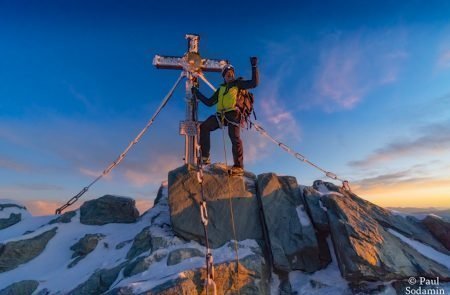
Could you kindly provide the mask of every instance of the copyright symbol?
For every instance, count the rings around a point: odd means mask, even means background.
[[[415,285],[417,281],[415,277],[410,277],[408,280],[409,284],[411,285]]]

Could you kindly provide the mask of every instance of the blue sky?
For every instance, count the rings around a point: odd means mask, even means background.
[[[350,181],[356,193],[382,206],[434,206],[449,207],[450,132],[450,5],[442,1],[378,1],[374,2],[350,1],[306,3],[302,2],[286,2],[277,5],[263,1],[258,3],[234,2],[225,3],[199,2],[190,5],[184,2],[156,3],[144,1],[0,1],[0,135],[0,198],[20,199],[39,213],[70,198],[113,161],[144,126],[179,75],[176,71],[154,69],[151,63],[154,54],[182,55],[186,48],[185,33],[200,33],[200,53],[205,57],[229,59],[239,75],[250,77],[249,56],[258,56],[260,60],[261,83],[255,92],[258,119],[270,133],[314,162]],[[183,87],[179,87],[174,96],[148,133],[119,167],[87,193],[86,200],[109,193],[130,196],[143,202],[153,198],[159,185],[167,176],[167,171],[182,164],[184,140],[178,133],[178,121],[184,117]],[[297,161],[252,131],[244,131],[246,169],[255,173],[272,172],[296,176],[299,183],[307,185],[324,177],[319,172]],[[219,130],[212,137],[212,161],[223,161],[222,140]],[[201,106],[200,119],[206,118],[214,109]],[[206,75],[216,85],[221,82],[220,75],[214,73]],[[200,86],[205,95],[213,93],[204,85]]]

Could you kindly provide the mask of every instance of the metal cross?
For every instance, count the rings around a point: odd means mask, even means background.
[[[185,136],[185,155],[184,160],[186,164],[197,164],[197,156],[196,152],[198,132],[197,115],[197,109],[198,103],[191,93],[191,89],[196,81],[197,74],[201,74],[201,72],[220,72],[225,65],[228,64],[228,60],[207,59],[201,57],[198,51],[198,47],[200,36],[195,34],[188,34],[184,37],[188,40],[188,51],[181,57],[154,55],[153,64],[157,69],[170,69],[183,70],[187,78],[186,81],[186,119],[180,122],[180,134]]]

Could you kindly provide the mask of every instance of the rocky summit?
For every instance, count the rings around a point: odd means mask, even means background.
[[[8,199],[0,202],[0,294],[167,294],[211,294],[214,284],[218,294],[295,294],[299,295],[352,294],[450,294],[450,276],[449,221],[430,215],[422,219],[388,210],[370,203],[359,196],[332,183],[319,180],[309,186],[301,185],[295,177],[266,173],[258,175],[247,172],[242,176],[229,176],[223,164],[213,164],[205,168],[201,185],[195,167],[183,166],[169,172],[167,181],[162,184],[152,208],[140,215],[132,198],[110,195],[86,202],[77,210],[67,212],[60,216],[31,216],[22,205]],[[205,286],[208,275],[206,264],[207,245],[209,245],[215,279]],[[207,221],[206,232],[202,222],[201,207],[206,208],[202,217]]]

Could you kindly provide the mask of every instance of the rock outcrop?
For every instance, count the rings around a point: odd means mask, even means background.
[[[258,207],[255,195],[250,188],[244,177],[229,177],[226,169],[219,165],[212,165],[204,174],[203,191],[207,206],[209,221],[209,240],[211,247],[217,248],[234,239],[233,227],[231,220],[231,205],[232,207],[237,240],[254,239],[262,240],[262,234],[258,212]],[[201,221],[199,204],[202,199],[201,189],[196,172],[193,168],[186,165],[169,172],[168,183],[169,204],[173,229],[180,236],[187,240],[193,240],[205,245],[203,227]],[[254,187],[254,174],[252,182]]]
[[[62,223],[70,223],[72,219],[76,214],[76,212],[74,211],[69,211],[67,212],[66,212],[54,219],[49,222],[49,224]]]
[[[88,225],[102,225],[110,223],[135,223],[139,215],[139,213],[135,206],[135,201],[131,198],[107,195],[103,196],[103,197],[85,202],[80,208],[80,223]]]
[[[34,237],[33,238],[9,242],[5,244],[0,244],[0,273],[8,271],[13,269],[17,267],[22,264],[26,263],[31,260],[40,255],[45,248],[50,239],[53,238],[57,231],[57,227],[54,228]]]
[[[105,235],[101,234],[87,234],[76,243],[70,247],[70,250],[74,251],[72,258],[76,258],[75,260],[70,263],[68,267],[70,268],[76,265],[80,260],[84,258],[97,247],[98,243],[101,239],[105,237]]]
[[[6,200],[0,200],[0,230],[7,228],[21,221],[22,219],[22,214],[28,214],[25,207],[22,206],[14,203],[12,201]]]
[[[331,261],[329,254],[321,254],[319,245],[314,228],[306,211],[300,189],[295,178],[287,176],[280,177],[272,173],[259,175],[258,178],[247,172],[244,177],[230,177],[221,165],[213,165],[205,171],[203,185],[209,222],[208,231],[211,247],[216,248],[221,246],[228,241],[234,239],[232,224],[233,218],[236,231],[236,240],[255,239],[264,245],[264,237],[263,232],[264,224],[261,219],[257,197],[261,199],[267,229],[274,261],[274,265],[277,270],[287,272],[294,270],[302,270],[308,272],[313,272],[323,267]],[[187,240],[196,240],[204,245],[204,235],[201,219],[199,205],[202,199],[201,192],[201,187],[198,181],[196,171],[184,166],[169,173],[169,203],[173,228],[176,233]],[[234,216],[229,216],[232,208]],[[322,250],[329,253],[325,246]]]
[[[270,239],[271,249],[274,259],[274,265],[277,269],[288,272],[294,270],[302,270],[308,272],[312,272],[321,268],[319,249],[314,228],[305,210],[300,189],[295,178],[290,176],[278,176],[272,173],[259,175],[257,179],[257,192],[262,201],[267,226]],[[285,234],[289,231],[289,235]]]
[[[101,294],[109,290],[109,289],[112,284],[116,279],[120,271],[124,267],[124,263],[111,269],[104,269],[98,270],[85,282],[76,287],[76,288],[68,293],[70,295],[75,295],[96,294]]]
[[[331,234],[340,269],[344,278],[351,282],[401,280],[406,278],[419,276],[430,277],[441,276],[442,280],[450,280],[450,271],[442,265],[426,257],[394,235],[394,229],[410,227],[406,222],[395,224],[390,224],[395,218],[378,207],[363,200],[351,193],[327,183],[327,188],[332,188],[330,192],[323,194],[320,198],[326,209]],[[411,237],[419,230],[410,231]],[[437,247],[439,246],[433,239],[431,243]]]
[[[447,221],[437,216],[433,215],[428,215],[422,222],[435,238],[441,242],[446,248],[446,249],[450,250],[450,222]]]
[[[0,291],[0,295],[31,295],[37,288],[39,284],[39,282],[34,280],[22,280],[24,281],[17,282],[10,285],[4,289]]]
[[[21,214],[19,213],[17,214],[12,212],[8,218],[0,218],[0,230],[7,228],[21,221]]]

